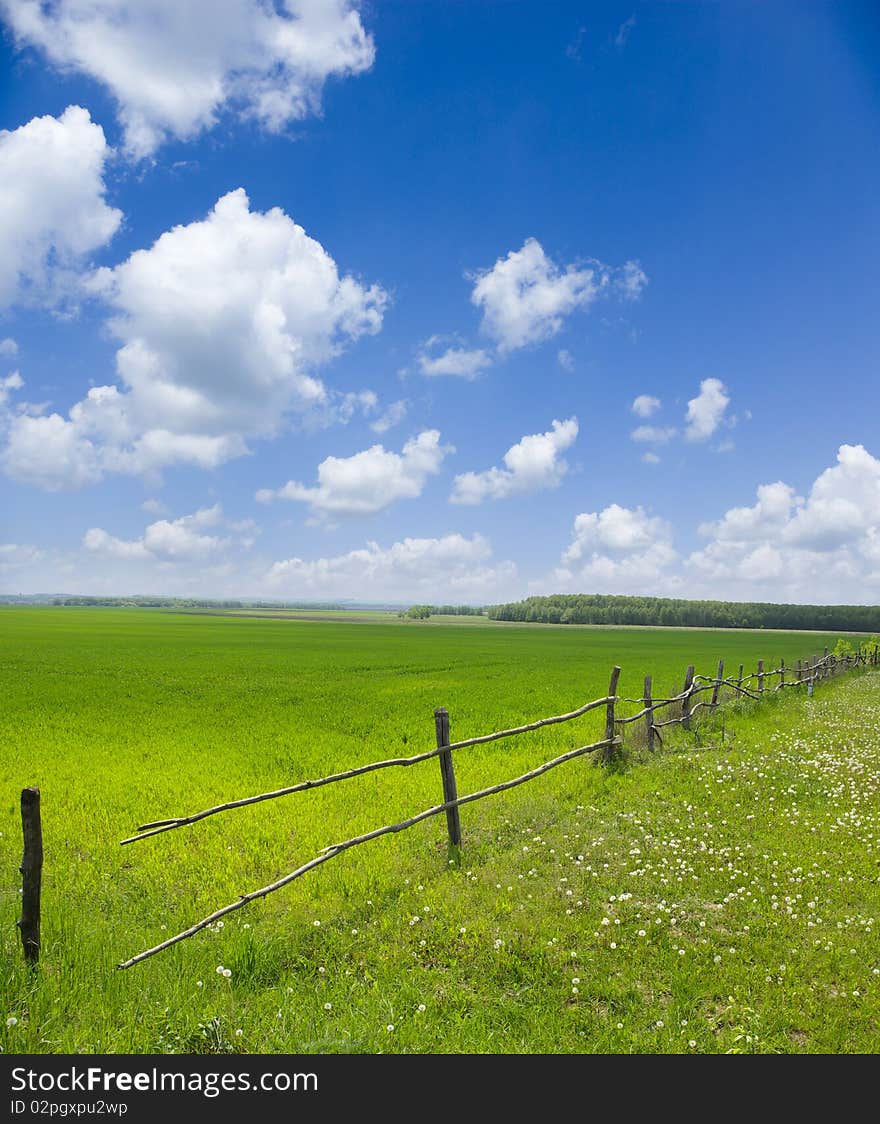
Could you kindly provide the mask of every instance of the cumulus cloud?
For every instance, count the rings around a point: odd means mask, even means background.
[[[638,443],[645,443],[664,444],[669,442],[678,432],[675,427],[661,427],[646,425],[639,426],[632,430],[630,436],[632,440]]]
[[[576,309],[588,307],[608,282],[607,273],[602,265],[580,268],[573,265],[559,267],[547,256],[537,239],[528,238],[521,249],[498,259],[493,267],[475,274],[471,301],[483,312],[482,329],[496,341],[501,352],[511,351],[550,338],[560,330],[565,317]]]
[[[399,424],[404,420],[408,411],[408,402],[404,400],[398,400],[388,405],[376,420],[372,422],[370,428],[378,434],[382,434]]]
[[[694,575],[706,582],[718,583],[742,596],[761,596],[768,600],[828,602],[847,600],[857,603],[876,599],[880,578],[880,461],[860,445],[841,445],[836,464],[821,472],[806,497],[797,495],[794,488],[780,481],[758,487],[755,505],[729,509],[720,520],[702,525],[699,531],[710,540],[706,547],[693,553],[686,563]]]
[[[274,563],[266,577],[266,588],[288,597],[332,597],[427,601],[431,602],[472,600],[483,603],[502,600],[511,594],[517,568],[511,561],[489,564],[492,552],[488,540],[476,533],[469,539],[457,533],[435,538],[406,538],[385,548],[371,541],[363,548],[339,555],[309,561],[296,557]]]
[[[448,376],[460,377],[470,381],[476,378],[479,373],[491,365],[493,361],[491,355],[485,349],[469,349],[462,347],[448,346],[444,349],[439,349],[445,341],[444,337],[432,336],[424,343],[417,356],[417,361],[420,372],[427,377]]]
[[[15,357],[18,353],[18,345],[16,339],[9,337],[0,340],[0,357]]]
[[[159,560],[169,562],[210,559],[230,544],[230,539],[202,533],[206,529],[225,522],[221,506],[216,504],[175,520],[160,519],[148,525],[140,538],[133,540],[120,539],[99,528],[91,528],[84,534],[83,545],[88,552],[123,561]]]
[[[150,473],[173,464],[190,463],[208,469],[248,452],[247,439],[276,435],[292,413],[322,412],[335,415],[376,405],[371,391],[347,397],[331,394],[316,373],[351,341],[379,330],[387,297],[379,285],[366,287],[350,276],[342,275],[326,250],[278,207],[264,213],[251,211],[246,194],[240,188],[222,197],[205,219],[168,230],[149,249],[137,251],[115,268],[97,270],[88,286],[116,311],[108,326],[122,343],[115,359],[121,386],[96,386],[64,417],[56,412],[47,418],[15,420],[2,458],[6,473],[46,488],[71,488],[99,480],[106,472]]]
[[[672,569],[679,557],[672,545],[672,528],[663,518],[648,515],[642,508],[631,509],[612,503],[602,511],[579,514],[574,520],[571,543],[563,553],[561,566],[536,586],[559,591],[646,594],[656,593],[659,588],[674,590],[679,582]]]
[[[631,407],[632,412],[642,418],[647,418],[653,415],[661,406],[661,402],[658,398],[645,394],[637,396],[634,400]]]
[[[727,389],[722,381],[716,378],[708,378],[701,381],[699,394],[688,402],[686,417],[685,439],[689,441],[697,442],[706,440],[713,435],[721,423],[730,401]]]
[[[372,67],[375,46],[362,25],[355,0],[284,0],[280,4],[255,0],[223,0],[222,5],[203,0],[53,0],[0,0],[0,12],[12,28],[19,44],[36,46],[58,68],[83,72],[106,86],[116,101],[129,152],[136,157],[148,156],[168,136],[186,140],[214,125],[223,110],[233,111],[273,132],[320,111],[323,86],[329,78],[356,75]]]
[[[570,351],[566,349],[560,349],[557,353],[557,362],[564,370],[569,371],[573,370],[574,366],[574,358]]]
[[[41,560],[45,557],[45,552],[31,545],[11,543],[0,543],[0,573],[9,575],[16,571],[25,570]]]
[[[561,422],[554,419],[551,430],[544,433],[525,436],[503,455],[504,468],[493,467],[483,472],[466,472],[455,477],[450,503],[474,506],[486,499],[502,499],[558,486],[569,467],[560,454],[573,444],[578,434],[578,421],[573,417]]]
[[[122,212],[106,204],[103,174],[110,151],[100,126],[92,122],[88,110],[70,105],[60,117],[40,116],[12,131],[0,130],[0,308],[18,302],[55,303],[71,291],[73,281],[88,255],[108,243],[120,226]],[[16,354],[15,340],[4,339],[2,345],[4,355]]]
[[[264,489],[257,492],[255,497],[261,502],[282,499],[306,502],[317,517],[364,515],[376,513],[401,499],[419,497],[429,476],[437,473],[445,456],[454,451],[453,446],[441,446],[439,430],[427,430],[406,442],[401,454],[388,451],[379,443],[348,458],[328,457],[318,466],[318,483],[312,488],[292,480],[276,491]]]

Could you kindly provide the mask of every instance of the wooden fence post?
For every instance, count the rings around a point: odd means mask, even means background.
[[[744,665],[739,665],[737,687],[738,687],[738,691],[741,690],[743,677]]]
[[[36,966],[40,951],[40,905],[43,852],[40,807],[40,788],[30,787],[21,791],[21,814],[24,846],[20,872],[22,876],[22,915],[19,923],[25,958],[31,965]]]
[[[798,658],[797,665],[797,683],[801,683],[802,679],[802,661]]]
[[[644,702],[647,709],[646,717],[647,745],[648,751],[654,753],[654,742],[655,736],[652,705],[652,675],[646,675],[644,681]]]
[[[718,700],[719,692],[723,675],[724,662],[722,658],[718,664],[717,675],[711,698],[711,707],[715,708],[718,704]]]
[[[757,670],[758,688],[758,692],[759,696],[763,694],[764,690],[764,660],[758,660]]]
[[[608,692],[609,700],[606,709],[605,741],[611,743],[605,746],[603,757],[606,763],[612,760],[615,748],[613,741],[615,734],[615,710],[617,686],[621,668],[615,665],[612,670]]]
[[[682,716],[681,723],[685,729],[690,729],[690,700],[695,670],[694,665],[688,665],[683,689],[684,697],[682,704]]]
[[[444,804],[457,800],[457,788],[451,751],[439,753],[439,758],[443,788]],[[444,706],[434,710],[437,747],[441,748],[450,744],[448,711]],[[461,835],[459,807],[446,808],[447,826],[450,846],[456,850],[461,844]]]
[[[780,662],[780,686],[784,688],[785,682],[785,662],[783,657]]]

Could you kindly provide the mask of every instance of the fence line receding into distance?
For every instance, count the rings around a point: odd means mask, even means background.
[[[223,803],[190,815],[153,821],[140,826],[136,834],[121,841],[124,845],[198,822],[212,815],[345,780],[389,767],[408,767],[436,756],[440,760],[444,802],[403,820],[325,847],[317,856],[272,883],[242,896],[186,929],[117,965],[124,970],[198,933],[226,915],[276,891],[347,850],[388,834],[396,833],[445,812],[450,849],[457,854],[461,844],[460,807],[519,786],[570,760],[596,752],[604,763],[610,763],[624,740],[620,728],[644,720],[647,748],[653,752],[656,740],[663,744],[662,728],[675,724],[690,730],[692,717],[701,709],[713,710],[721,705],[720,690],[727,687],[734,696],[760,701],[764,695],[803,686],[811,696],[816,682],[861,665],[880,666],[880,653],[876,644],[870,653],[862,649],[852,655],[827,654],[797,663],[793,677],[782,659],[779,667],[768,671],[760,660],[756,672],[744,677],[742,664],[736,676],[725,676],[723,659],[712,677],[695,673],[694,665],[688,666],[682,691],[668,698],[652,698],[652,675],[645,676],[642,697],[626,700],[616,693],[621,668],[613,667],[607,696],[588,702],[573,711],[520,726],[449,743],[449,714],[445,707],[434,710],[436,748],[416,755],[378,761],[313,780],[308,780],[277,790]],[[464,796],[458,797],[452,755],[454,751],[569,721],[601,707],[605,707],[605,727],[603,739],[565,752],[520,776]],[[615,709],[620,701],[640,705],[638,712],[621,718]],[[655,721],[655,712],[672,707],[672,717]],[[696,695],[711,691],[710,699],[693,702]],[[774,686],[767,685],[776,676],[779,680]]]

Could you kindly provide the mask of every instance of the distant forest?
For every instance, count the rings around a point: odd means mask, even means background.
[[[855,632],[880,632],[880,606],[807,605],[713,601],[693,601],[661,598],[601,595],[554,595],[531,597],[519,602],[489,606],[487,612],[488,618],[496,620],[561,624],[642,625],[692,627],[850,631]]]
[[[51,603],[55,605],[68,606],[133,607],[181,608],[232,609],[293,609],[340,610],[347,607],[339,603],[208,599],[154,596],[107,597],[79,595],[53,598]]]

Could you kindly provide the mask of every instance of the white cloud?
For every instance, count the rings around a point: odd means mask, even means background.
[[[0,8],[20,44],[37,46],[58,68],[83,72],[105,85],[116,100],[129,152],[138,157],[149,155],[168,136],[186,140],[211,127],[226,108],[273,131],[320,111],[322,89],[327,78],[359,74],[369,69],[374,59],[374,44],[363,28],[354,0],[287,0],[282,4],[248,0],[137,0],[57,0],[49,5],[36,0],[0,0]]]
[[[699,531],[711,539],[707,546],[691,555],[686,566],[705,584],[725,589],[728,596],[753,597],[766,600],[821,603],[876,601],[880,570],[880,461],[860,445],[841,445],[836,464],[819,475],[806,498],[797,495],[792,487],[782,482],[758,486],[755,505],[729,509],[719,521],[703,525]]]
[[[161,501],[155,498],[149,498],[140,505],[142,510],[149,514],[158,515],[167,514],[167,509]]]
[[[421,373],[427,377],[448,376],[460,377],[470,381],[476,378],[481,371],[492,365],[493,359],[485,349],[470,349],[451,346],[437,354],[431,354],[431,349],[436,349],[443,341],[442,337],[432,336],[423,345],[417,357],[417,362]]]
[[[570,351],[566,349],[560,349],[557,353],[557,362],[564,370],[569,371],[573,370],[574,366],[574,358]]]
[[[231,540],[201,533],[204,528],[215,526],[225,521],[219,503],[209,508],[204,508],[176,520],[159,520],[147,526],[142,537],[135,540],[123,540],[113,536],[101,528],[90,528],[83,537],[83,546],[90,552],[123,561],[159,560],[177,562],[212,558],[229,544]]]
[[[656,593],[659,588],[674,590],[679,582],[671,567],[679,558],[672,545],[672,529],[664,519],[650,516],[641,508],[630,509],[612,503],[602,511],[579,514],[574,521],[571,543],[562,555],[562,565],[547,578],[532,584],[535,590],[584,592],[589,593]]]
[[[378,434],[383,434],[403,421],[408,411],[408,402],[404,400],[399,400],[390,404],[376,420],[371,423],[371,429]]]
[[[276,491],[262,489],[255,496],[262,503],[276,498],[306,502],[317,516],[324,517],[374,514],[400,499],[420,497],[428,477],[438,472],[445,456],[454,451],[453,447],[440,445],[440,433],[436,430],[426,430],[406,443],[401,454],[386,451],[381,443],[347,458],[327,457],[318,467],[318,484],[311,488],[292,480]]]
[[[648,516],[642,508],[629,509],[613,503],[600,512],[582,513],[576,517],[573,525],[572,542],[563,555],[563,562],[570,564],[599,553],[603,554],[624,555],[648,550],[659,543],[670,541],[672,528],[661,518]]]
[[[307,561],[297,557],[274,563],[266,577],[266,587],[278,595],[293,597],[336,597],[375,600],[385,598],[393,601],[418,600],[432,603],[470,600],[480,603],[491,603],[512,595],[516,569],[512,561],[488,565],[492,550],[485,538],[476,533],[469,539],[459,534],[449,534],[439,538],[406,538],[384,549],[376,542],[368,542],[366,547],[336,556]]]
[[[252,213],[243,189],[222,196],[206,219],[166,231],[150,249],[137,251],[115,269],[100,269],[89,285],[117,311],[109,326],[122,343],[116,357],[121,386],[96,386],[64,416],[14,421],[2,462],[9,475],[49,488],[72,488],[96,481],[108,472],[147,473],[186,462],[208,469],[248,452],[247,439],[276,435],[291,413],[328,412],[335,417],[376,404],[372,391],[343,397],[329,391],[315,373],[350,341],[379,330],[387,297],[379,286],[364,287],[351,276],[341,276],[333,259],[280,209]]]
[[[603,266],[579,268],[573,265],[559,267],[546,255],[540,243],[529,237],[519,251],[512,251],[504,258],[499,258],[491,269],[475,273],[471,300],[483,313],[482,327],[497,343],[502,353],[550,338],[559,331],[566,316],[578,308],[588,307],[608,282],[607,272]]]
[[[718,378],[708,378],[701,381],[699,394],[687,403],[685,438],[689,441],[703,441],[711,437],[721,423],[730,400],[726,386]]]
[[[698,533],[727,542],[751,542],[777,536],[788,523],[796,506],[801,505],[803,501],[790,486],[780,481],[772,484],[760,485],[757,490],[757,503],[751,507],[738,507],[728,510],[719,522],[702,524]]]
[[[560,454],[572,445],[578,435],[578,421],[573,417],[561,422],[554,419],[552,429],[544,433],[525,436],[505,453],[503,459],[505,468],[494,467],[482,472],[469,472],[455,476],[450,502],[457,504],[477,505],[485,499],[502,499],[558,486],[567,470],[567,464]]]
[[[45,553],[41,550],[30,545],[9,543],[0,543],[0,573],[7,574],[20,570],[26,570],[45,557]]]
[[[0,130],[0,308],[19,301],[55,303],[68,293],[86,257],[111,239],[122,220],[122,213],[105,202],[104,166],[111,152],[100,126],[92,122],[88,110],[70,105],[58,119],[49,115],[36,118],[12,131]],[[15,340],[3,340],[3,355],[16,354]]]
[[[617,272],[614,278],[615,287],[623,299],[631,301],[637,300],[648,283],[648,278],[638,262],[628,261]]]
[[[657,464],[661,462],[661,459],[658,455],[651,451],[647,451],[642,456],[642,462],[649,464]]]
[[[18,353],[19,348],[16,340],[10,337],[7,337],[0,340],[0,357],[15,357]]]
[[[622,50],[625,47],[631,32],[637,22],[635,14],[629,17],[619,26],[614,39],[615,46]]]
[[[658,398],[645,394],[637,396],[634,400],[631,407],[632,412],[642,418],[647,418],[653,415],[661,406],[661,402]]]
[[[18,370],[12,372],[8,375],[0,379],[0,407],[6,407],[11,392],[19,389],[24,386],[24,382]]]
[[[660,427],[645,425],[636,427],[630,434],[631,440],[640,443],[666,444],[679,432],[673,427]]]

